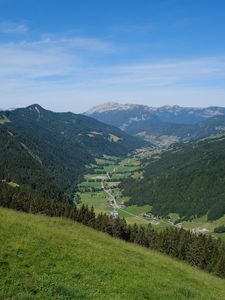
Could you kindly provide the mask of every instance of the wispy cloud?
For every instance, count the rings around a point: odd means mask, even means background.
[[[219,80],[225,80],[225,56],[220,57],[212,57],[193,59],[183,59],[163,60],[156,62],[144,62],[137,64],[126,65],[122,65],[114,67],[109,70],[111,74],[114,79],[118,78],[120,83],[124,82],[131,83],[136,83],[147,86],[160,86],[181,84],[184,85],[194,85],[198,84],[200,85],[206,81],[210,85],[210,81]]]
[[[185,104],[189,100],[189,106],[192,98],[194,104],[204,103],[208,98],[217,99],[220,103],[225,100],[225,56],[199,58],[166,60],[134,62],[129,64],[120,63],[116,65],[109,62],[105,65],[101,61],[104,56],[105,60],[118,52],[118,46],[104,40],[87,37],[65,37],[63,38],[47,38],[30,42],[4,43],[0,44],[0,79],[1,107],[8,107],[22,105],[27,105],[33,102],[38,102],[42,104],[49,103],[50,107],[60,110],[65,110],[82,111],[98,101],[105,101],[144,102],[153,105],[171,103]]]
[[[26,33],[28,30],[28,26],[26,24],[20,23],[22,24],[10,22],[0,22],[0,33],[9,34],[19,34]]]
[[[66,76],[74,76],[78,70],[81,72],[88,62],[88,56],[92,53],[96,53],[100,55],[114,52],[116,48],[110,43],[93,38],[79,37],[69,37],[71,38],[50,39],[48,38],[41,40],[30,42],[24,42],[0,44],[0,75],[3,78],[14,78],[18,77],[26,79],[37,79],[55,76],[63,77]]]

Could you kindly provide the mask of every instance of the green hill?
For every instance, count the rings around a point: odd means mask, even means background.
[[[13,181],[19,184],[27,184],[41,193],[45,196],[51,182],[52,190],[58,190],[70,192],[74,190],[75,185],[81,178],[87,164],[94,162],[96,157],[100,157],[104,154],[111,155],[124,155],[143,144],[141,141],[112,126],[104,124],[98,121],[86,116],[69,113],[57,113],[50,111],[44,109],[38,105],[33,105],[26,108],[22,108],[11,111],[4,111],[0,112],[0,180]]]
[[[204,215],[208,213],[208,217],[211,221],[225,215],[225,191],[224,187],[225,181],[225,135],[218,135],[185,144],[178,145],[157,157],[152,158],[148,163],[144,173],[144,177],[141,181],[129,179],[122,184],[124,191],[124,195],[131,196],[128,204],[149,204],[153,206],[153,214],[166,215],[171,212],[178,213],[182,216],[188,217]]]
[[[225,299],[225,283],[222,279],[215,277],[160,254],[135,245],[123,242],[76,223],[63,219],[32,215],[0,208],[0,299],[43,299],[139,299],[166,300],[171,299],[175,300],[190,299],[202,300]]]

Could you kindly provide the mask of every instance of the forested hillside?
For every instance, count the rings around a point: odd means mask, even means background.
[[[84,173],[85,165],[93,162],[96,157],[100,157],[104,154],[113,155],[124,155],[138,147],[142,146],[144,143],[133,137],[112,126],[104,124],[98,121],[88,117],[71,113],[56,113],[45,110],[38,105],[33,105],[23,109],[18,109],[11,111],[0,112],[0,180],[12,181],[21,184],[27,184],[45,196],[51,195],[56,197],[61,196],[62,191],[71,192]],[[49,190],[54,190],[53,195]]]
[[[131,197],[128,203],[141,205],[146,204],[153,205],[153,214],[166,215],[172,212],[178,213],[182,216],[189,218],[193,216],[200,216],[208,213],[208,220],[217,219],[225,214],[225,150],[225,135],[206,138],[208,139],[197,141],[193,141],[183,145],[177,145],[161,155],[160,157],[152,158],[145,169],[143,180],[138,180],[130,179],[123,181],[122,186],[124,195]]]

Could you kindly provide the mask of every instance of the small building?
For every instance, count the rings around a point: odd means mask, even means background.
[[[209,230],[205,228],[197,227],[198,228],[193,228],[191,231],[196,234],[198,234],[202,233],[203,234],[208,232]]]
[[[152,213],[148,212],[149,213],[144,213],[143,216],[147,218],[154,218],[154,215]]]
[[[114,210],[109,212],[109,216],[113,218],[117,218],[119,216],[118,211]]]
[[[108,204],[112,206],[114,204],[114,200],[115,199],[111,198],[108,200]]]
[[[152,220],[150,223],[153,225],[159,225],[160,223],[160,222],[156,220]]]

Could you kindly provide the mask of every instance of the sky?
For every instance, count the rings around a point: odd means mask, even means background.
[[[186,106],[225,106],[225,0],[219,0],[80,0],[0,0],[0,109],[22,107],[37,103],[48,109],[60,111],[84,112],[93,106],[108,102],[145,104],[151,106],[175,105]]]

